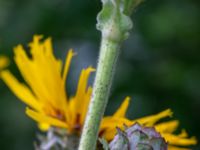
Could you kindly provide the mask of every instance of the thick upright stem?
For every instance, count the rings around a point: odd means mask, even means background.
[[[107,38],[103,38],[101,44],[99,61],[98,63],[96,75],[92,97],[85,123],[80,143],[79,150],[94,150],[96,145],[96,142],[98,134],[99,126],[107,104],[109,94],[113,76],[114,71],[116,67],[116,63],[118,56],[120,48],[119,49],[120,45],[118,42],[114,42],[110,40]]]
[[[94,84],[91,102],[89,106],[89,111],[88,111],[79,146],[79,150],[94,150],[96,145],[97,138],[100,124],[102,116],[103,116],[108,99],[112,82],[114,71],[116,67],[116,63],[120,49],[121,43],[129,36],[129,31],[132,27],[132,22],[129,16],[133,8],[138,5],[141,0],[101,0],[103,5],[102,9],[97,17],[97,29],[102,32],[102,39],[101,43],[100,52],[99,62],[97,67],[97,71]]]

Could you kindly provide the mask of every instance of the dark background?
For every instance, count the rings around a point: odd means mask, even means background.
[[[181,128],[187,129],[190,135],[195,135],[199,140],[200,134],[199,128],[200,124],[199,114],[200,104],[200,50],[200,0],[146,0],[136,11],[132,17],[134,22],[134,27],[129,38],[123,45],[117,68],[110,98],[106,113],[107,115],[112,114],[127,95],[133,97],[128,112],[128,117],[132,119],[159,112],[167,108],[171,108],[174,112],[174,118],[179,119],[181,123]],[[77,82],[81,68],[91,65],[96,67],[98,53],[100,40],[100,32],[96,30],[95,26],[96,22],[96,15],[101,7],[100,0],[8,0],[0,0],[0,53],[5,54],[12,58],[13,54],[12,48],[20,43],[26,46],[31,41],[34,34],[43,34],[45,38],[51,36],[53,39],[56,56],[63,59],[69,48],[73,48],[78,54],[73,61],[67,86],[68,91],[72,96],[76,90]],[[13,150],[22,150],[33,149],[33,142],[36,136],[36,132],[39,132],[34,121],[27,117],[24,112],[26,106],[16,98],[0,80],[0,149]],[[12,60],[10,67],[13,73],[20,78],[20,74]],[[90,84],[93,82],[94,74],[91,78]],[[200,146],[195,146],[196,150],[200,149]]]

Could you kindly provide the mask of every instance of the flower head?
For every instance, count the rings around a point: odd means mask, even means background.
[[[125,129],[123,132],[121,129],[117,128],[117,133],[114,138],[110,143],[109,146],[110,150],[167,150],[167,146],[168,146],[164,138],[152,127],[146,127],[142,126],[138,123],[135,123],[135,124],[129,127],[125,127]]]
[[[20,83],[8,69],[1,72],[1,76],[3,80],[16,96],[21,100],[28,105],[26,112],[28,116],[38,122],[40,129],[46,130],[51,126],[67,129],[67,133],[71,134],[74,133],[80,133],[85,119],[92,91],[92,88],[87,86],[88,79],[91,73],[95,71],[95,69],[91,67],[82,70],[76,92],[74,96],[68,97],[66,90],[66,80],[72,58],[76,54],[71,50],[67,53],[65,64],[63,64],[61,60],[57,59],[53,54],[51,39],[49,38],[43,41],[41,36],[34,36],[33,41],[29,44],[30,50],[30,57],[25,51],[21,44],[14,48],[14,59],[19,70],[25,81],[25,83]],[[165,139],[169,144],[169,150],[187,150],[183,148],[179,148],[179,146],[196,145],[196,138],[189,138],[185,130],[181,133],[177,135],[174,133],[180,123],[176,120],[160,123],[157,122],[163,118],[172,116],[172,111],[168,109],[155,115],[149,116],[134,120],[130,120],[125,117],[130,100],[127,96],[124,101],[116,112],[111,116],[104,117],[101,123],[99,134],[99,136],[103,137],[110,141],[113,139],[116,133],[116,127],[123,128],[123,125],[130,126],[137,122],[148,127],[154,127]]]
[[[129,127],[136,123],[138,123],[146,127],[154,127],[161,135],[166,141],[168,144],[168,149],[171,150],[189,150],[189,149],[181,147],[182,146],[196,145],[197,141],[195,137],[188,138],[188,134],[184,129],[180,134],[176,134],[173,132],[175,132],[179,125],[179,121],[177,120],[173,120],[165,122],[160,122],[160,120],[167,117],[171,117],[173,113],[170,109],[165,110],[157,114],[140,118],[139,119],[131,120],[127,119],[125,116],[129,103],[130,99],[128,96],[121,105],[119,109],[115,112],[113,116],[104,117],[101,124],[100,132],[101,136],[102,136],[109,141],[113,139],[113,138],[117,132],[115,128],[117,127],[123,129],[124,125]]]
[[[87,105],[89,101],[92,89],[91,87],[87,87],[87,83],[90,73],[96,70],[91,67],[82,70],[79,81],[76,94],[72,97],[68,96],[65,90],[66,84],[66,80],[71,60],[75,53],[71,50],[67,53],[65,64],[63,65],[61,60],[57,59],[53,54],[51,39],[49,38],[41,42],[41,36],[34,36],[33,41],[29,44],[31,57],[30,58],[24,49],[21,44],[14,48],[14,59],[17,66],[26,83],[26,84],[19,82],[13,75],[10,71],[6,70],[1,73],[2,78],[3,80],[18,98],[28,105],[26,112],[30,117],[38,122],[41,129],[46,130],[48,129],[50,125],[58,127],[67,128],[68,132],[79,131],[83,124],[87,109]]]

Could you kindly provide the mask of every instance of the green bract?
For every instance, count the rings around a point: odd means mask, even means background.
[[[97,24],[97,29],[101,31],[103,37],[113,41],[119,42],[127,38],[128,36],[128,32],[132,27],[132,23],[129,17],[124,14],[123,9],[121,9],[119,0],[102,0],[103,6],[102,11],[98,14],[97,19],[98,23]]]
[[[130,16],[129,16],[134,8],[143,0],[102,0],[103,6],[103,7],[100,13],[98,14],[97,19],[98,23],[97,24],[97,29],[101,31],[103,37],[116,42],[120,42],[124,40],[128,37],[129,33],[129,31],[132,27],[132,22]]]
[[[114,139],[113,139],[109,145],[109,150],[167,150],[167,144],[165,141],[157,131],[153,128],[147,127],[143,127],[137,123],[135,124],[129,128],[128,128],[124,131],[118,129],[118,132]]]

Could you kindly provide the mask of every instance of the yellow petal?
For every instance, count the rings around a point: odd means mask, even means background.
[[[43,42],[44,50],[44,54],[46,54],[46,56],[51,56],[55,57],[51,54],[53,54],[53,52],[52,39],[50,38],[49,38],[45,39],[45,41]]]
[[[28,108],[26,110],[26,114],[34,120],[40,123],[45,123],[50,125],[53,126],[64,128],[68,128],[68,125],[64,122],[62,122],[62,121],[52,117],[45,115],[41,113],[36,112]]]
[[[113,116],[116,117],[125,117],[127,109],[129,105],[130,99],[130,97],[126,97],[125,99],[118,110],[117,110]]]
[[[172,112],[170,109],[166,109],[168,110],[165,110],[157,114],[141,118],[134,120],[133,121],[133,122],[137,122],[143,125],[149,126],[153,126],[156,122],[163,118],[167,117],[171,117],[173,113]]]
[[[39,41],[41,37],[39,36],[34,36],[34,41],[30,44],[32,57],[28,57],[25,51],[21,45],[17,46],[14,50],[15,54],[15,61],[24,79],[30,87],[35,95],[41,104],[45,105],[49,104],[53,107],[62,111],[67,110],[67,105],[65,88],[63,85],[61,74],[62,70],[62,64],[60,60],[57,60],[53,54],[52,46],[51,43],[51,39],[49,38],[42,42]]]
[[[103,130],[108,128],[112,129],[110,128],[116,129],[116,127],[119,127],[120,128],[124,126],[124,125],[129,126],[131,126],[133,124],[132,121],[129,120],[125,118],[108,117],[104,117],[102,120],[100,128],[101,129]]]
[[[67,76],[71,62],[72,58],[75,54],[72,49],[70,49],[67,54],[65,64],[62,79],[63,77],[63,82],[65,86]]]
[[[83,126],[85,120],[88,109],[89,104],[91,97],[92,91],[92,87],[89,87],[84,97],[84,103],[81,105],[83,105],[82,108],[82,112],[80,118],[81,116],[80,121]]]
[[[32,93],[29,88],[25,85],[19,82],[9,71],[6,70],[1,72],[1,77],[2,79],[5,83],[17,97],[29,106],[36,110],[40,111],[41,110],[41,106],[38,102],[36,98]]]
[[[43,37],[42,35],[34,35],[33,38],[33,42],[29,43],[29,47],[31,48],[31,51],[30,51],[33,56],[34,59],[35,55],[36,57],[38,53],[41,53],[39,52],[41,48],[40,41]]]
[[[178,136],[182,138],[184,138],[188,137],[188,136],[187,132],[183,129],[179,135]]]
[[[103,131],[104,130],[100,131],[100,136],[104,138],[108,141],[111,141],[113,139],[117,132],[117,129],[116,128],[112,128],[110,129],[106,129]]]
[[[162,132],[170,133],[174,132],[177,128],[179,124],[179,121],[177,120],[173,120],[171,121],[160,123],[155,125],[156,130],[159,132],[164,133]]]
[[[35,96],[36,94],[37,98],[41,100],[42,101],[47,101],[48,93],[43,82],[40,81],[41,76],[42,77],[39,69],[36,65],[27,55],[25,51],[21,45],[19,45],[15,48],[14,49],[15,57],[14,57],[17,67],[18,65],[19,70],[22,75],[24,79],[32,90]],[[40,65],[41,67],[41,62]],[[46,79],[45,77],[44,79]]]
[[[75,102],[74,107],[75,107],[74,110],[75,110],[77,114],[81,114],[84,108],[85,107],[87,106],[82,107],[84,106],[81,104],[86,103],[82,100],[86,100],[85,99],[87,88],[88,79],[90,74],[90,73],[95,71],[95,69],[91,67],[86,68],[88,69],[83,69],[80,76],[78,86],[76,95],[74,101],[75,99],[74,104]]]
[[[75,106],[75,98],[73,97],[71,97],[69,101],[69,103],[68,112],[66,112],[67,120],[68,124],[73,128],[76,123],[76,119],[77,115],[75,108],[74,104]]]
[[[38,123],[38,126],[41,131],[47,131],[50,127],[50,125],[46,123]]]
[[[125,118],[109,117],[104,117],[102,120],[100,127],[99,134],[99,136],[104,137],[106,140],[111,141],[114,137],[117,131],[116,127],[117,129],[117,127],[123,130],[124,130],[124,126],[130,126],[132,125],[132,121],[129,120]]]
[[[0,56],[0,70],[8,66],[9,64],[9,59],[5,56]]]
[[[179,147],[169,145],[168,148],[168,150],[189,150],[191,149]]]
[[[193,145],[197,144],[197,141],[195,137],[189,138],[182,138],[177,135],[170,134],[166,133],[162,133],[162,135],[165,139],[168,143],[169,142],[170,145],[185,146]]]

